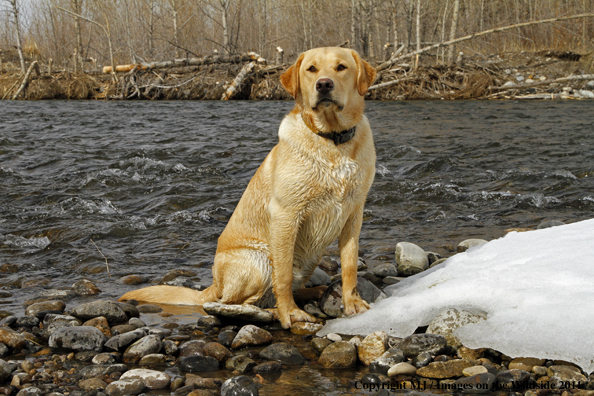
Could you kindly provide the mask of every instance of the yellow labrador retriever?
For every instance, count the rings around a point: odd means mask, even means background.
[[[366,311],[369,307],[356,290],[357,278],[358,242],[362,221],[364,203],[375,174],[375,151],[369,123],[364,114],[364,96],[376,75],[375,70],[354,51],[342,48],[317,48],[305,52],[281,77],[282,86],[295,98],[296,105],[280,124],[279,142],[268,155],[253,177],[219,239],[213,269],[213,285],[203,291],[173,286],[154,286],[127,293],[120,299],[196,306],[212,300],[227,304],[253,304],[264,308],[276,306],[282,327],[289,328],[292,322],[315,322],[314,318],[297,307],[292,292],[301,289],[311,276],[327,246],[338,238],[342,266],[343,302],[345,311],[348,315]]]

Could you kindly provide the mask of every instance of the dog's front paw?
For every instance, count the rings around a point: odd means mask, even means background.
[[[363,312],[367,311],[370,307],[368,303],[359,297],[354,297],[347,301],[343,301],[345,313],[348,315],[352,315]]]
[[[315,318],[297,307],[290,309],[283,312],[280,308],[278,311],[282,327],[286,329],[290,328],[292,323],[297,322],[316,322]]]

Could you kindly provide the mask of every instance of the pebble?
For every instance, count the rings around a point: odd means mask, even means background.
[[[202,305],[204,310],[204,311],[211,315],[221,316],[233,319],[246,321],[250,322],[269,323],[273,322],[274,318],[271,312],[255,306],[246,304],[240,305],[229,305],[213,302],[209,302]]]
[[[476,365],[478,366],[474,366],[463,369],[462,374],[466,377],[471,377],[480,374],[486,373],[488,372],[487,368],[481,365]]]
[[[319,353],[321,353],[326,347],[332,343],[329,339],[321,337],[317,337],[312,339],[311,344],[314,349]]]
[[[422,367],[417,370],[417,375],[428,378],[443,379],[463,376],[462,371],[466,368],[473,366],[473,363],[464,359],[456,359],[444,362],[435,362],[429,363],[426,367]]]
[[[70,311],[70,314],[82,320],[88,320],[100,316],[105,317],[110,324],[124,323],[128,321],[126,314],[121,306],[117,302],[109,300],[101,300],[82,304],[75,307]]]
[[[241,328],[235,337],[233,341],[231,346],[234,350],[245,346],[256,345],[261,345],[270,343],[272,340],[272,336],[269,332],[258,327],[253,325],[246,325]]]
[[[382,279],[383,284],[388,285],[392,285],[400,282],[401,280],[401,278],[392,276],[388,276]]]
[[[327,339],[333,342],[338,342],[342,341],[342,337],[339,335],[335,333],[330,333],[326,335],[326,337]]]
[[[563,365],[554,365],[549,367],[548,366],[547,374],[550,378],[551,384],[555,385],[558,390],[562,384],[570,382],[576,382],[587,383],[588,380],[576,367]]]
[[[232,357],[226,361],[225,366],[227,370],[233,371],[237,371],[241,373],[245,373],[251,370],[257,363],[245,355],[238,355]]]
[[[388,343],[388,334],[383,331],[379,331],[368,335],[364,339],[361,344],[357,349],[359,358],[362,363],[368,366],[373,361],[382,355],[386,351]]]
[[[221,331],[218,336],[219,342],[223,345],[227,347],[231,347],[233,340],[237,334],[237,331],[227,330],[225,331]]]
[[[171,378],[167,373],[162,372],[154,370],[142,369],[134,369],[126,372],[120,377],[120,380],[135,380],[133,379],[141,380],[144,384],[144,385],[152,390],[159,389],[165,389],[169,385]]]
[[[521,370],[505,370],[499,372],[496,376],[496,380],[500,388],[503,388],[511,390],[516,389],[527,389],[528,381],[530,381],[530,375],[528,372]]]
[[[204,355],[204,348],[207,343],[203,340],[192,340],[184,343],[180,346],[179,351],[179,357],[184,357],[200,355]]]
[[[122,348],[126,347],[136,341],[146,336],[145,330],[140,329],[136,329],[136,330],[128,332],[124,334],[117,335],[112,337],[105,343],[105,347],[117,351]]]
[[[466,239],[458,244],[457,248],[457,252],[461,253],[471,248],[483,245],[483,244],[487,243],[487,241],[483,239]]]
[[[146,277],[141,275],[129,275],[127,276],[121,277],[118,281],[123,284],[128,285],[136,285],[146,283],[150,280]]]
[[[194,356],[182,357],[179,361],[179,366],[182,371],[191,372],[206,372],[217,371],[219,368],[219,362],[214,358],[210,356]]]
[[[209,342],[204,346],[203,350],[205,355],[213,357],[221,363],[232,357],[233,353],[226,348],[226,347],[219,343],[215,342]]]
[[[399,363],[404,362],[405,358],[403,353],[398,347],[394,347],[389,349],[385,352],[379,357],[370,363],[369,367],[369,371],[375,373],[379,373],[384,375],[388,375],[389,369]]]
[[[296,335],[314,335],[323,328],[323,324],[319,323],[303,322],[296,322],[291,325],[290,332]]]
[[[57,330],[50,336],[48,343],[50,348],[58,348],[69,349],[77,351],[101,351],[106,338],[102,332],[95,327],[89,326],[78,326],[74,327],[64,327]]]
[[[447,343],[445,336],[434,334],[413,334],[403,340],[399,347],[403,352],[405,357],[412,358],[424,352],[428,352],[434,355],[438,354],[446,347]]]
[[[542,366],[546,363],[546,359],[528,358],[516,358],[511,361],[508,366],[509,369],[517,369],[532,372],[534,366]]]
[[[486,319],[486,315],[481,315],[453,308],[448,308],[437,315],[431,322],[428,327],[426,332],[429,334],[436,334],[444,336],[448,345],[458,347],[462,346],[459,340],[455,337],[453,333],[457,328]]]
[[[335,272],[338,270],[339,266],[338,262],[334,259],[327,256],[323,256],[318,266],[318,267],[326,271],[331,272]]]
[[[319,305],[322,311],[327,315],[331,317],[340,317],[344,312],[342,304],[342,281],[338,280],[330,284],[320,300]],[[373,284],[373,283],[361,276],[358,276],[357,281],[357,289],[362,299],[370,303],[372,303],[385,297],[385,294]]]
[[[400,362],[390,367],[386,374],[390,377],[393,377],[399,375],[415,375],[417,371],[416,367],[406,362]]]
[[[38,313],[45,311],[56,311],[63,312],[66,306],[64,302],[60,300],[52,300],[48,301],[40,302],[29,305],[25,310],[25,314],[28,316],[37,316]]]
[[[159,313],[163,311],[164,310],[160,307],[156,305],[150,304],[145,304],[137,307],[139,313]]]
[[[463,378],[456,380],[453,384],[455,387],[452,389],[458,389],[462,388],[464,393],[485,393],[492,392],[496,381],[496,376],[490,373],[481,373],[469,377]]]
[[[78,384],[83,390],[88,391],[98,390],[102,390],[106,388],[108,384],[104,381],[98,378],[91,378],[80,381]]]
[[[90,281],[86,279],[83,279],[76,282],[72,285],[72,290],[76,295],[81,296],[85,296],[96,295],[102,292],[95,284]]]
[[[8,363],[1,359],[0,360],[0,381],[4,381],[6,379],[10,376],[12,371],[9,366]]]
[[[331,283],[331,279],[329,275],[321,269],[318,267],[316,267],[312,275],[308,281],[305,285],[306,288],[327,285]]]
[[[324,368],[338,369],[354,367],[357,361],[357,354],[356,347],[351,343],[340,341],[341,342],[336,342],[326,347],[323,351],[317,363]]]
[[[561,221],[557,220],[547,220],[538,224],[537,229],[543,229],[548,228],[565,225],[565,223]]]
[[[259,396],[258,388],[251,378],[244,376],[237,376],[229,379],[224,382],[221,388],[221,396]]]
[[[200,327],[210,328],[217,327],[221,327],[222,323],[218,317],[211,315],[204,315],[206,316],[201,316],[197,321],[197,325]]]
[[[398,275],[398,271],[396,267],[392,264],[388,263],[384,263],[379,265],[372,269],[372,273],[376,276],[380,278],[384,278],[389,276],[392,277],[397,277]]]
[[[141,393],[145,388],[145,384],[141,380],[136,379],[132,380],[119,380],[112,382],[105,388],[105,392],[107,396],[124,396],[137,395]]]
[[[122,359],[124,363],[135,363],[139,362],[141,358],[145,356],[150,354],[159,353],[161,349],[162,345],[159,337],[153,335],[149,335],[142,338],[135,342],[127,348],[123,355],[123,359]]]
[[[262,358],[269,360],[275,360],[287,365],[299,365],[304,364],[306,360],[303,356],[297,349],[297,348],[290,344],[285,342],[278,342],[280,343],[275,343],[263,349],[259,354]]]
[[[160,281],[159,284],[163,285],[164,284],[179,277],[185,277],[187,278],[194,277],[198,274],[195,271],[187,269],[172,269],[174,270],[170,270]]]
[[[93,364],[112,364],[116,362],[116,356],[112,353],[100,353],[96,355],[91,360]]]
[[[102,377],[107,376],[113,373],[120,373],[124,372],[128,370],[127,366],[123,364],[112,364],[110,365],[96,365],[86,366],[82,368],[79,372],[81,376],[85,378]]]
[[[100,316],[89,320],[82,324],[82,326],[91,326],[96,328],[100,330],[107,338],[111,338],[112,334],[109,324],[106,318],[102,316]]]
[[[396,245],[395,256],[398,267],[398,273],[402,276],[409,276],[426,270],[429,266],[429,261],[427,255],[423,249],[413,243],[405,242],[400,242]]]
[[[258,365],[252,368],[252,372],[257,374],[261,374],[277,372],[281,372],[282,370],[282,365],[280,362],[274,361],[268,361],[270,362],[265,362]]]
[[[418,368],[425,367],[434,360],[431,353],[427,352],[423,352],[421,353],[420,353],[412,359],[411,364]]]

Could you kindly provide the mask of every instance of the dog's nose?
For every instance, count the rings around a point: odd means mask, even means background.
[[[316,83],[316,90],[321,93],[326,94],[333,90],[334,85],[333,80],[329,78],[321,78],[323,79],[319,79]]]

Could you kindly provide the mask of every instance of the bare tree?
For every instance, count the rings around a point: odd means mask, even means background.
[[[455,0],[454,3],[450,33],[450,38],[449,36],[450,41],[456,39],[456,34],[459,15],[460,4],[460,0]],[[451,45],[448,49],[447,63],[451,65],[454,60],[454,56],[455,46]]]
[[[26,68],[22,46],[20,26],[19,9],[19,5],[16,0],[3,0],[8,3],[9,8],[9,12],[11,13],[13,17],[14,27],[14,31],[16,39],[16,45],[20,61],[21,69],[23,74],[27,72]]]

